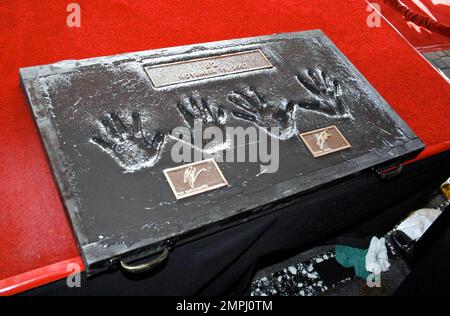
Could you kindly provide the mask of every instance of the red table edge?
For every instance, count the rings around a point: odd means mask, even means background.
[[[1,280],[0,281],[0,296],[7,296],[16,294],[44,285],[67,277],[70,273],[67,267],[71,264],[77,264],[81,270],[80,272],[84,271],[84,265],[81,257],[75,257],[70,259],[58,262],[27,272]],[[434,155],[445,151],[450,150],[450,141],[448,141],[443,143],[429,146],[418,156],[412,160],[406,162],[403,164],[408,164]]]
[[[442,143],[436,144],[430,146],[426,146],[424,150],[416,157],[415,158],[404,163],[404,165],[405,165],[421,160],[440,153],[443,152],[450,150],[450,140]]]
[[[84,271],[84,266],[81,257],[76,257],[70,259],[58,262],[33,270],[14,276],[1,280],[0,281],[0,296],[8,296],[20,293],[67,277],[71,272],[67,270],[70,264],[77,264]]]

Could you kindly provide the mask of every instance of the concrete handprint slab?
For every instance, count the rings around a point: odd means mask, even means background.
[[[321,31],[308,31],[184,46],[24,68],[20,70],[21,81],[77,238],[88,275],[119,267],[130,267],[134,261],[156,254],[176,244],[204,236],[278,210],[288,201],[295,201],[312,190],[324,190],[338,181],[412,158],[424,147],[418,138],[351,63]],[[186,169],[189,174],[177,180],[185,193],[192,189],[200,193],[177,200],[163,172],[200,160],[188,154],[192,161],[174,159],[174,148],[184,148],[184,143],[172,134],[179,127],[189,134],[195,133],[195,122],[199,122],[204,130],[224,131],[232,128],[246,132],[243,145],[233,140],[222,146],[211,146],[209,151],[218,153],[213,158],[227,183],[213,190],[202,190],[206,173],[200,169]],[[262,170],[263,160],[238,162],[226,159],[219,161],[220,151],[264,147],[261,138],[250,141],[248,135],[255,131],[269,139],[264,158],[277,160],[276,168],[270,172]],[[316,133],[302,142],[300,135],[326,128],[324,134]],[[205,144],[201,141],[192,149]],[[351,218],[356,222],[365,218]]]

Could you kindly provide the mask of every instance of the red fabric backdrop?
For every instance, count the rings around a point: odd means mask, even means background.
[[[100,1],[77,1],[81,6],[81,28],[66,27],[66,5],[72,1],[40,0],[0,1],[0,58],[0,127],[0,279],[5,278],[78,256],[78,251],[46,159],[44,151],[19,85],[18,67],[50,63],[65,59],[77,59],[193,43],[313,29],[322,29],[348,57],[428,146],[442,144],[441,149],[450,147],[449,100],[449,86],[384,20],[380,28],[370,28],[366,26],[367,4],[364,0],[322,0],[270,1],[248,0],[174,1],[131,1],[122,0]]]

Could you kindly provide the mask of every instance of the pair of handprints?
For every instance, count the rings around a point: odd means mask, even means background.
[[[250,87],[234,91],[227,96],[228,101],[235,106],[229,110],[219,106],[213,106],[205,99],[195,95],[182,100],[177,105],[178,110],[192,130],[196,120],[200,120],[204,126],[224,126],[228,117],[232,116],[237,119],[243,120],[267,129],[278,127],[282,132],[295,124],[294,112],[298,109],[306,111],[310,111],[331,117],[344,117],[349,115],[348,109],[343,105],[342,96],[342,89],[338,80],[317,68],[307,70],[295,76],[299,83],[308,93],[308,97],[300,101],[290,101],[284,106],[267,102],[256,90]],[[94,135],[91,140],[114,157],[122,167],[133,166],[144,163],[145,167],[152,167],[158,160],[166,135],[159,132],[146,132],[142,125],[140,113],[132,113],[132,122],[130,127],[117,113],[113,113],[101,119],[102,131]]]
[[[309,98],[298,102],[291,101],[283,108],[278,104],[274,105],[267,102],[264,99],[255,89],[249,87],[238,91],[234,91],[228,95],[228,100],[236,107],[229,112],[236,118],[244,120],[265,128],[276,127],[283,129],[289,128],[294,118],[293,113],[296,107],[306,110],[312,111],[333,117],[348,116],[348,110],[344,106],[341,98],[342,94],[342,90],[338,81],[325,73],[318,69],[313,70],[307,70],[305,73],[297,75],[297,80],[309,93]],[[200,119],[203,124],[210,124],[221,125],[225,124],[226,109],[218,107],[217,114],[213,114],[213,108],[206,100],[201,98],[192,97],[182,101],[178,104],[178,108],[185,120],[192,127],[195,120]]]

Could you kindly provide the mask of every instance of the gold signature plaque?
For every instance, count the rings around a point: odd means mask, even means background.
[[[166,169],[163,171],[165,176],[168,181],[171,188],[177,199],[181,199],[229,185],[222,173],[215,160],[213,158],[201,161],[183,165],[178,167]]]
[[[228,75],[235,74],[273,67],[273,66],[260,49],[248,51],[221,55],[203,58],[193,59],[185,61],[168,63],[152,66],[145,67],[145,70],[150,78],[155,88],[157,88],[191,81],[211,78]]]
[[[306,145],[314,157],[318,157],[346,149],[351,147],[350,144],[335,125],[307,132],[300,134],[299,137]]]

